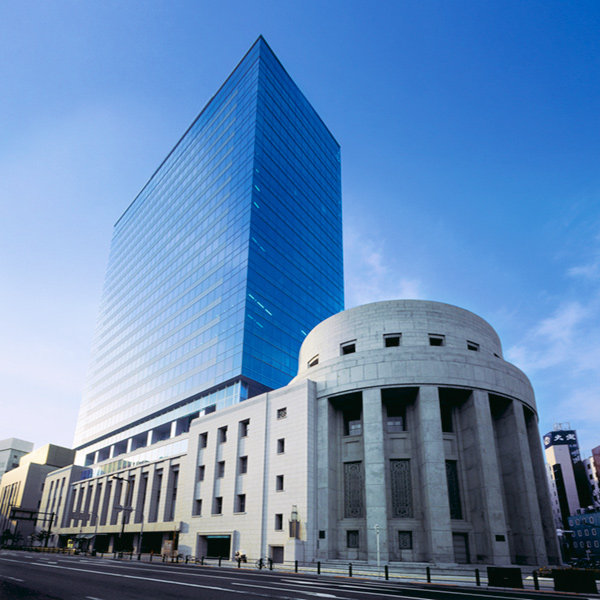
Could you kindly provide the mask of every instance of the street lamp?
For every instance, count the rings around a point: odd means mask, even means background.
[[[119,551],[122,552],[123,550],[123,540],[125,525],[125,512],[124,510],[122,520],[122,526],[119,538]],[[125,497],[125,504],[129,498],[129,494],[131,483],[129,479],[115,475],[110,478],[117,480],[125,482],[128,484],[127,493]]]
[[[377,567],[378,575],[379,577],[380,569],[380,527],[377,523],[374,527],[374,528],[376,535],[376,540],[377,562]]]
[[[142,555],[141,554],[143,535],[143,514],[142,510],[136,509],[131,506],[128,507],[120,505],[116,505],[115,508],[117,511],[130,512],[135,512],[139,514],[141,519],[141,526],[138,547],[138,554]]]

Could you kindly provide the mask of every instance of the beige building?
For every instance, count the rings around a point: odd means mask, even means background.
[[[33,521],[11,519],[11,508],[18,508],[30,511],[40,510],[41,500],[44,489],[46,476],[56,469],[72,463],[75,455],[74,451],[63,447],[49,444],[21,457],[19,466],[3,475],[0,484],[0,532],[9,529],[12,533],[19,531],[25,543],[29,535],[35,531],[37,524]],[[49,520],[44,528],[47,529],[49,525]]]

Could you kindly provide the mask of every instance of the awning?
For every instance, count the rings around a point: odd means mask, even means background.
[[[86,540],[93,539],[95,536],[95,534],[79,534],[75,536],[75,539],[79,539],[81,540],[88,539]]]

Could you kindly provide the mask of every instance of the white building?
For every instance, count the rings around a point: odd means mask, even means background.
[[[309,333],[300,351],[299,372],[289,385],[194,420],[188,432],[163,441],[152,456],[125,455],[82,473],[84,479],[73,485],[71,508],[81,520],[66,519],[60,534],[73,536],[93,534],[98,520],[99,541],[109,550],[116,545],[122,524],[117,507],[127,505],[124,543],[138,550],[142,517],[144,521],[143,549],[159,551],[171,539],[184,555],[230,557],[241,548],[252,558],[270,555],[275,561],[344,559],[376,562],[377,529],[382,561],[427,561],[435,563],[553,564],[559,556],[539,437],[534,394],[526,375],[503,359],[499,337],[485,321],[464,309],[434,302],[401,300],[360,306],[330,317]]]

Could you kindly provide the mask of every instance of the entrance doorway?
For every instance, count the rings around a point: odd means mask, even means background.
[[[270,553],[273,563],[284,563],[284,546],[270,546]]]
[[[198,544],[198,557],[204,556],[208,558],[218,558],[220,557],[229,559],[231,554],[231,535],[199,535]]]
[[[462,564],[470,564],[470,559],[469,553],[468,534],[466,533],[453,533],[452,535],[453,541],[455,562]]]

